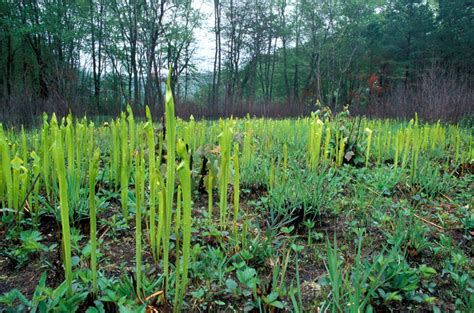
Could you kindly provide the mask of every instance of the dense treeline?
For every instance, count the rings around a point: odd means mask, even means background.
[[[137,106],[146,103],[153,107],[162,102],[164,92],[163,71],[171,63],[173,67],[173,83],[177,83],[179,77],[186,77],[190,68],[190,45],[193,40],[193,30],[198,24],[200,14],[191,8],[191,1],[123,0],[24,0],[20,1],[3,1],[1,5],[2,20],[0,41],[1,57],[0,93],[4,115],[21,115],[26,119],[44,110],[62,113],[72,110],[81,113],[113,113],[124,109],[126,103]]]
[[[370,0],[261,0],[221,0],[205,1],[205,5],[213,8],[213,14],[207,18],[214,25],[207,25],[201,2],[188,0],[20,0],[0,3],[0,97],[2,118],[20,117],[25,121],[43,111],[113,114],[129,103],[138,109],[147,104],[159,115],[162,109],[164,82],[162,78],[169,64],[173,67],[172,82],[177,104],[177,112],[183,116],[189,114],[211,116],[235,114],[296,115],[313,110],[318,102],[336,111],[349,104],[354,112],[390,116],[407,116],[416,112],[428,119],[446,118],[451,119],[472,113],[474,102],[472,80],[474,41],[474,3],[470,0]],[[212,30],[216,48],[208,53],[214,57],[210,73],[204,73],[196,67],[195,49],[203,38],[197,38],[196,31],[199,27]]]

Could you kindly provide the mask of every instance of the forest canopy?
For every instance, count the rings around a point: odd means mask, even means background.
[[[315,110],[319,104],[338,112],[348,105],[353,113],[389,117],[408,117],[417,112],[425,119],[456,119],[472,113],[474,100],[472,80],[474,41],[474,3],[469,0],[264,0],[260,1],[210,0],[7,0],[0,3],[0,120],[28,122],[43,112],[114,115],[130,103],[139,115],[148,104],[156,116],[163,115],[164,79],[168,66],[173,67],[171,80],[178,116],[213,117],[235,115],[296,116]],[[208,59],[202,62],[196,52],[204,47],[211,47],[204,52]],[[208,33],[213,42],[206,42],[201,33]]]

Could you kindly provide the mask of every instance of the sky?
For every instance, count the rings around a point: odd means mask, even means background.
[[[196,49],[193,58],[194,62],[198,68],[199,71],[212,71],[215,51],[215,41],[213,33],[214,21],[212,0],[193,0],[192,6],[202,14],[201,23],[200,27],[195,29],[194,32],[196,40],[195,45]]]

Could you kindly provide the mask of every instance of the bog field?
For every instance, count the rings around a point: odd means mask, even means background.
[[[473,208],[474,164],[473,130],[469,126],[422,122],[415,116],[409,121],[366,119],[343,112],[334,116],[322,110],[303,118],[275,120],[250,118],[194,121],[175,118],[173,101],[168,88],[164,124],[154,120],[148,110],[145,119],[135,118],[130,108],[114,119],[94,123],[86,118],[44,116],[42,126],[34,129],[2,127],[0,131],[0,196],[2,205],[0,231],[0,310],[7,312],[206,312],[279,312],[389,312],[393,311],[474,312],[473,250],[474,220]]]

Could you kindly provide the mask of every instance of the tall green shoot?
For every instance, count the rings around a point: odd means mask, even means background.
[[[270,160],[270,166],[268,178],[268,190],[271,191],[274,189],[275,181],[275,159],[274,161],[272,157]]]
[[[38,227],[39,217],[39,210],[40,208],[38,199],[39,195],[40,184],[37,180],[33,188],[33,193],[34,205],[32,205],[34,213],[33,221],[33,225],[34,227]],[[33,175],[35,178],[40,176],[41,171],[41,160],[39,156],[37,155],[35,151],[31,151],[31,157],[33,160]]]
[[[156,183],[156,173],[155,146],[155,140],[153,123],[150,110],[148,106],[146,108],[146,115],[147,121],[144,126],[146,137],[148,152],[148,161],[149,183],[150,196],[149,201],[149,222],[150,226],[149,227],[150,231],[149,233],[150,243],[152,255],[157,262],[156,239]]]
[[[239,155],[239,147],[238,143],[234,143],[233,166],[234,164],[234,179],[233,183],[234,189],[234,200],[233,229],[234,237],[236,241],[236,246],[238,246],[239,237],[238,234],[237,223],[237,219],[239,211],[240,191],[240,178]]]
[[[343,162],[345,148],[345,144],[346,144],[348,138],[346,137],[341,137],[339,142],[339,146],[337,154],[336,163],[337,166],[341,166]]]
[[[395,151],[394,164],[394,168],[397,169],[398,167],[400,150],[401,150],[402,135],[403,135],[401,131],[400,130],[396,133],[395,138]]]
[[[13,186],[13,181],[11,167],[10,149],[6,138],[3,129],[3,127],[0,123],[0,146],[2,161],[2,170],[7,191],[7,202],[9,206],[13,206],[14,191]]]
[[[20,177],[19,175],[20,184],[19,195],[18,200],[24,202],[19,202],[19,208],[18,208],[20,220],[23,215],[23,211],[25,207],[24,204],[27,204],[24,201],[28,200],[27,196],[28,194],[29,199],[31,199],[29,191],[28,192],[30,181],[30,173],[29,169],[25,166],[21,166],[20,169]],[[27,202],[30,203],[32,202]]]
[[[142,208],[144,205],[144,191],[145,177],[144,156],[144,152],[142,147],[140,147],[140,151],[135,153],[135,179],[136,215],[136,223],[135,228],[136,232],[135,236],[136,242],[136,288],[137,295],[140,295],[142,290],[142,268],[141,270],[142,262],[142,256],[141,252],[142,248],[142,235],[141,218]]]
[[[127,122],[124,113],[122,113],[119,126],[120,130],[121,147],[120,180],[121,204],[123,217],[126,223],[128,223],[128,195],[129,173],[129,160],[133,154],[130,154],[128,148],[128,131]]]
[[[163,246],[164,260],[164,269],[166,280],[166,287],[168,287],[169,263],[169,246],[171,222],[171,218],[175,185],[175,170],[176,166],[175,162],[176,146],[176,126],[173,96],[171,86],[171,78],[172,70],[170,65],[168,74],[166,87],[165,108],[166,132],[167,161],[166,172],[166,191],[165,195],[166,199],[164,212],[164,216],[159,218],[164,218],[165,221],[164,226]]]
[[[100,151],[98,147],[94,152],[93,156],[89,164],[89,178],[88,182],[89,188],[89,198],[90,220],[90,231],[91,253],[91,265],[92,279],[93,293],[97,295],[97,255],[96,248],[97,250],[96,228],[96,201],[95,197],[96,195],[95,191],[96,181],[98,171],[98,167],[100,158]]]
[[[180,251],[180,238],[181,218],[182,190],[181,185],[178,185],[177,190],[176,206],[175,219],[175,223],[174,228],[176,241],[175,248],[176,254],[175,252],[176,257],[175,270],[175,300],[174,307],[175,311],[179,305],[179,301],[183,301],[180,299],[181,278]]]
[[[182,189],[182,195],[183,201],[182,205],[183,215],[182,223],[183,239],[182,253],[183,259],[183,263],[181,268],[180,287],[178,292],[177,290],[177,298],[175,298],[175,312],[180,312],[188,279],[188,274],[190,253],[191,231],[191,172],[189,166],[189,157],[186,150],[186,146],[182,140],[178,142],[177,150],[182,159],[182,161],[178,167],[178,171],[180,182]]]
[[[62,231],[63,249],[63,256],[65,268],[65,274],[68,296],[72,296],[72,274],[71,251],[71,240],[69,218],[69,211],[68,196],[67,181],[62,136],[58,127],[56,117],[54,113],[51,122],[51,128],[53,135],[54,142],[52,147],[54,163],[59,185],[60,201],[60,210]]]
[[[325,125],[326,125],[325,129],[325,133],[324,152],[324,157],[325,161],[328,161],[330,156],[330,148],[331,132],[331,128],[330,124],[328,120],[326,120]]]
[[[309,147],[308,145],[310,160],[309,162],[312,169],[316,168],[319,164],[322,137],[323,133],[323,123],[318,117],[315,122],[314,119],[311,123],[310,133],[310,137],[308,141]]]
[[[22,172],[22,179],[21,177],[22,185],[22,192],[20,198],[23,200],[26,196],[28,192],[30,181],[27,168],[26,169],[26,165],[28,162],[28,155],[27,140],[23,125],[21,127],[21,157],[25,165],[25,167]],[[31,200],[27,202],[31,205]]]
[[[365,130],[367,134],[367,141],[366,154],[366,158],[365,167],[368,167],[370,152],[371,144],[372,134],[372,130],[368,128],[365,129]]]
[[[212,170],[209,165],[208,171],[207,182],[208,203],[208,220],[209,226],[212,222],[213,210],[213,182],[214,178],[213,175]]]
[[[402,169],[405,169],[406,166],[408,161],[409,153],[409,149],[411,140],[412,130],[411,125],[413,124],[413,120],[411,120],[409,125],[408,128],[405,129],[405,134],[403,150],[402,164],[401,165]]]
[[[66,137],[67,159],[67,172],[69,179],[72,179],[75,174],[75,157],[74,130],[72,118],[71,114],[67,115]]]
[[[174,224],[174,229],[176,241],[176,250],[177,260],[179,255],[178,253],[180,248],[180,234],[181,218],[182,212],[181,214],[182,194],[182,189],[181,185],[178,185],[177,190],[176,208]]]
[[[251,144],[252,132],[251,125],[250,121],[247,120],[245,123],[245,129],[243,143],[242,160],[243,166],[247,166],[250,164],[251,156]]]
[[[455,136],[455,149],[454,166],[457,167],[460,155],[460,154],[461,136],[459,131],[460,130],[456,129],[457,130]]]
[[[49,129],[48,116],[45,112],[43,115],[43,126],[41,132],[41,148],[42,152],[41,156],[42,160],[42,175],[43,180],[46,190],[47,195],[50,196],[50,152]]]
[[[164,242],[165,223],[166,225],[165,214],[165,210],[166,200],[165,191],[163,187],[160,187],[158,192],[157,191],[158,205],[158,214],[159,218],[158,223],[158,229],[156,233],[156,248],[157,258],[159,257],[162,239]],[[168,261],[167,259],[163,259],[164,263]]]
[[[136,138],[135,133],[136,130],[134,117],[132,109],[130,105],[127,105],[127,106],[126,110],[128,114],[127,118],[129,129],[129,155],[133,155],[133,154],[135,150],[135,142]],[[129,158],[129,164],[128,168],[130,169],[132,166],[132,158]]]
[[[18,211],[17,212],[17,220],[19,223],[19,215],[20,207],[19,209],[20,202],[19,204],[20,198],[20,172],[23,164],[23,160],[16,155],[12,160],[11,163],[12,172],[13,198],[13,208]]]
[[[120,142],[119,138],[118,129],[120,126],[120,120],[112,121],[110,125],[111,137],[111,148],[109,157],[110,159],[110,178],[109,176],[110,185],[113,185],[115,190],[119,189],[118,188],[118,184],[119,180],[118,179],[120,163],[119,164],[120,158]]]
[[[412,181],[413,182],[415,178],[418,160],[418,157],[420,149],[420,133],[418,125],[418,117],[416,113],[415,114],[415,122],[413,130],[412,145],[412,162],[410,170],[410,177]]]
[[[220,226],[222,230],[226,227],[227,215],[227,196],[229,168],[230,154],[231,136],[232,132],[230,128],[223,122],[223,129],[220,135],[220,150],[221,156],[219,174],[219,195],[220,199],[219,203],[220,211]]]

